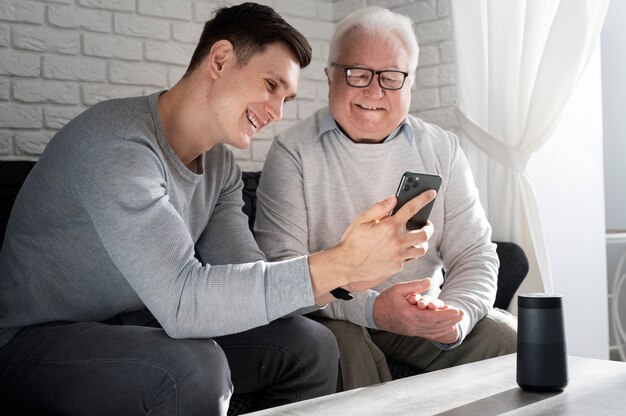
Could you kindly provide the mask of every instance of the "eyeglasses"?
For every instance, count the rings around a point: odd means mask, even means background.
[[[375,75],[378,75],[378,81],[381,88],[388,90],[398,90],[402,88],[409,73],[395,70],[388,70],[376,71],[368,68],[352,67],[345,67],[332,62],[331,65],[344,70],[347,84],[352,87],[359,88],[364,88],[370,85]]]

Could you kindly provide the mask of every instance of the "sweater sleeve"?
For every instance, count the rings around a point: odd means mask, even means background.
[[[304,180],[300,156],[297,150],[289,146],[279,135],[274,140],[266,159],[257,194],[258,200],[255,227],[255,236],[260,247],[270,260],[282,260],[310,254],[309,243],[310,226],[307,214]],[[370,290],[353,293],[354,299],[349,301],[335,301],[315,313],[333,319],[346,320],[362,326],[375,327],[373,323],[366,322],[366,305],[372,306],[377,292]],[[316,311],[317,307],[300,309],[299,314]]]
[[[110,139],[86,148],[73,173],[72,185],[111,260],[169,335],[175,338],[204,338],[239,332],[265,324],[302,307],[314,304],[307,260],[303,257],[276,263],[257,261],[239,264],[212,265],[208,263],[203,264],[195,257],[194,242],[181,216],[169,200],[165,168],[161,160],[149,145],[139,140],[123,139]],[[219,202],[218,219],[234,208],[232,189]],[[224,240],[237,233],[235,221],[220,228]]]
[[[260,248],[271,262],[309,255],[308,238],[309,233],[303,184],[303,177],[299,158],[297,152],[285,145],[279,136],[275,138],[267,155],[257,192],[256,218],[254,227],[256,240]],[[318,310],[316,305],[299,309],[295,314],[302,314]]]
[[[260,248],[270,260],[280,260],[310,254],[308,246],[309,228],[307,217],[307,210],[304,193],[303,176],[300,157],[296,151],[285,144],[279,135],[274,140],[267,155],[257,192],[257,207],[255,225],[255,236]]]
[[[459,145],[458,138],[448,132],[452,146],[452,151],[450,159],[449,173],[446,183],[444,206],[444,222],[439,249],[445,272],[445,280],[439,297],[448,304],[461,309],[466,313],[460,324],[462,337],[466,336],[478,321],[486,315],[494,302],[497,286],[497,274],[499,263],[494,244],[491,241],[491,229],[479,200],[478,192],[468,163]]]

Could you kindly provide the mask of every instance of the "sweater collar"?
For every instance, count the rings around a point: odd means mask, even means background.
[[[346,139],[350,140],[339,127],[337,123],[331,115],[328,106],[323,110],[324,112],[316,140],[319,140],[323,137],[327,136],[329,132],[335,132]],[[408,143],[412,145],[414,138],[414,132],[407,116],[399,126],[386,138],[381,142],[384,143],[388,142],[399,136],[403,136]]]

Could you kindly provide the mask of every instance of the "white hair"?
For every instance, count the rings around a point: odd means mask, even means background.
[[[366,35],[383,37],[390,34],[394,34],[399,37],[410,57],[412,66],[410,70],[415,71],[417,67],[419,48],[415,32],[413,28],[413,23],[409,17],[399,14],[378,6],[371,6],[354,11],[339,22],[336,27],[335,32],[331,39],[330,44],[328,62],[329,65],[338,59],[343,38],[353,30],[358,30],[363,31]]]

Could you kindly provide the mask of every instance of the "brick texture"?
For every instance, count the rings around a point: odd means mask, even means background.
[[[4,48],[9,47],[10,43],[10,27],[6,24],[0,23],[0,47]]]
[[[7,78],[0,78],[0,99],[1,101],[5,101],[9,100],[10,94],[10,86],[9,79]]]
[[[12,153],[12,144],[13,138],[12,140],[13,133],[9,130],[0,130],[0,154],[6,157]]]
[[[80,36],[79,32],[61,30],[53,28],[40,27],[36,27],[25,25],[14,25],[12,31],[13,47],[16,49],[40,52],[47,52],[76,55],[80,52]]]
[[[45,9],[45,5],[38,2],[27,0],[3,0],[0,4],[0,20],[15,22],[39,24],[44,24]]]
[[[194,0],[0,0],[0,159],[36,159],[54,134],[70,120],[90,106],[107,99],[142,95],[169,88],[179,80],[186,68],[204,23],[220,5],[238,1]],[[313,46],[313,62],[302,72],[297,99],[284,107],[284,120],[262,131],[248,150],[232,149],[237,161],[244,170],[261,170],[273,136],[326,104],[328,91],[324,70],[328,53],[328,43],[337,21],[355,9],[369,5],[379,5],[409,16],[413,20],[420,45],[420,61],[413,90],[412,113],[450,129],[455,129],[456,77],[450,0],[261,0],[257,2],[272,6],[290,23],[305,34]]]

